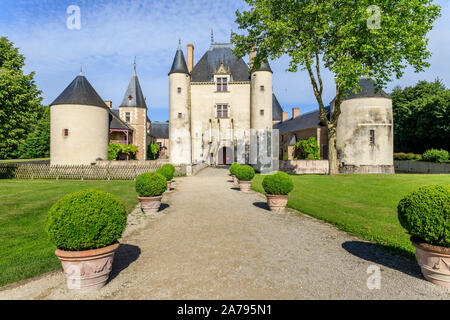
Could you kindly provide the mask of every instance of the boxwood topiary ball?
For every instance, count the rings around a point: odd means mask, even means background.
[[[167,181],[166,177],[159,173],[155,172],[149,172],[140,175],[136,178],[135,187],[136,192],[138,193],[140,197],[154,197],[162,195],[167,189]]]
[[[78,251],[102,248],[114,244],[121,236],[127,224],[127,213],[124,204],[112,194],[103,191],[91,190],[84,190],[67,195],[55,203],[51,208],[46,218],[46,230],[50,239],[59,249],[69,251]]]
[[[254,170],[251,166],[247,165],[240,165],[236,170],[236,177],[241,181],[251,181],[255,175],[255,171]]]
[[[160,168],[164,168],[168,170],[172,173],[172,177],[174,176],[175,172],[175,167],[171,164],[165,164]]]
[[[448,247],[450,246],[450,185],[431,185],[420,188],[409,194],[400,201],[398,205],[398,217],[401,225],[407,230],[409,234],[429,244],[434,245]]]
[[[166,178],[166,181],[171,181],[173,179],[174,175],[174,173],[170,167],[164,167],[164,166],[155,171],[158,173],[162,175]]]
[[[294,186],[292,179],[287,173],[278,171],[276,173],[265,176],[263,180],[262,185],[266,193],[273,195],[287,195],[293,190]]]
[[[231,165],[229,170],[232,175],[236,175],[236,171],[237,169],[240,165],[240,164],[236,162]]]

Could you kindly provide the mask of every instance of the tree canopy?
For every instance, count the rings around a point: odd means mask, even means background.
[[[391,95],[393,100],[394,134],[395,152],[403,152],[422,153],[429,149],[441,149],[450,150],[450,89],[447,89],[440,79],[438,79],[433,82],[421,81],[414,86],[410,86],[403,89],[400,87],[396,87]]]
[[[19,146],[24,143],[29,133],[35,129],[35,125],[39,117],[41,102],[40,92],[37,88],[34,81],[34,72],[27,75],[22,70],[25,63],[25,58],[14,45],[5,37],[1,37],[0,40],[0,159],[15,158],[20,158]]]
[[[238,28],[247,31],[244,35],[233,34],[232,39],[236,46],[235,55],[242,57],[253,49],[257,52],[253,68],[258,68],[261,62],[267,59],[275,59],[287,54],[290,58],[289,71],[296,72],[299,68],[308,72],[316,99],[319,106],[321,120],[328,128],[330,173],[338,173],[336,142],[336,130],[342,99],[346,92],[359,89],[358,83],[362,77],[369,77],[381,88],[394,77],[401,78],[403,71],[409,64],[417,71],[422,71],[430,65],[426,60],[432,55],[427,49],[428,42],[427,35],[432,28],[434,22],[440,15],[440,7],[433,4],[433,0],[376,0],[376,7],[373,0],[245,0],[250,9],[242,12],[236,11]],[[321,71],[323,66],[334,74],[336,97],[331,119],[327,119],[324,102],[322,96],[324,88]]]

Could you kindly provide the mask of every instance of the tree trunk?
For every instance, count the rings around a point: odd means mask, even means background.
[[[329,171],[329,175],[335,175],[339,174],[339,170],[337,153],[336,142],[336,126],[330,123],[328,125],[328,143],[329,147],[328,149]]]

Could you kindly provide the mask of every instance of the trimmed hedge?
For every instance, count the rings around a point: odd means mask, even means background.
[[[423,159],[424,161],[441,163],[446,162],[449,160],[449,152],[445,150],[441,150],[431,149],[429,150],[427,150],[423,155]]]
[[[394,156],[394,160],[405,160],[418,161],[422,160],[422,155],[411,153],[395,153]]]
[[[156,172],[150,172],[137,176],[135,184],[135,189],[137,193],[138,193],[140,197],[154,197],[162,195],[167,189],[167,178],[161,174]]]
[[[407,230],[409,234],[429,244],[446,247],[450,247],[450,185],[431,185],[420,188],[409,194],[400,201],[398,205],[398,217],[401,225]]]
[[[123,203],[113,195],[104,191],[100,191],[89,189],[66,195],[52,206],[46,218],[46,230],[50,239],[59,249],[69,251],[80,251],[101,248],[114,244],[121,236],[126,227],[127,221],[127,214],[126,209]]]
[[[265,176],[263,180],[262,185],[264,189],[267,194],[276,195],[287,195],[293,190],[294,186],[292,179],[288,174],[284,172],[279,171],[275,173]]]
[[[255,175],[255,171],[254,170],[251,166],[247,165],[240,165],[236,170],[236,177],[241,181],[251,181]]]
[[[174,170],[172,170],[172,168],[165,165],[163,166],[157,170],[156,169],[156,173],[158,173],[162,175],[166,178],[167,181],[171,181],[174,177]]]
[[[175,173],[175,167],[171,164],[165,164],[160,168],[163,168],[171,171],[172,175],[173,177]]]
[[[231,165],[229,170],[232,175],[236,175],[236,171],[237,169],[240,165],[240,164],[236,162]]]

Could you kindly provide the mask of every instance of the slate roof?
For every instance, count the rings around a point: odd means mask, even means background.
[[[165,122],[152,122],[151,124],[150,131],[150,135],[155,138],[158,139],[169,139],[169,123]]]
[[[174,73],[178,73],[189,74],[189,73],[186,62],[183,52],[181,48],[181,44],[180,44],[177,51],[170,71],[169,74],[170,75]]]
[[[242,58],[238,59],[232,52],[233,45],[229,43],[213,43],[208,50],[198,62],[193,69],[191,73],[191,82],[212,82],[214,78],[214,69],[219,67],[221,62],[223,62],[225,67],[230,68],[231,74],[231,81],[250,81],[250,77],[249,68]]]
[[[111,129],[130,130],[134,130],[130,127],[129,127],[127,123],[120,119],[120,113],[118,109],[110,109],[109,120],[109,128]]]
[[[274,93],[272,96],[272,109],[273,121],[280,121],[282,120],[282,116],[283,110],[281,106],[278,101],[278,100]]]
[[[319,109],[311,112],[306,113],[294,119],[290,119],[284,122],[276,124],[273,128],[278,129],[280,134],[307,129],[314,128],[322,126],[320,118],[320,114]],[[330,106],[325,107],[328,119],[330,116]]]
[[[83,105],[96,106],[101,107],[108,108],[103,100],[88,81],[85,76],[80,73],[69,85],[50,105],[74,104]]]
[[[119,108],[122,107],[130,107],[143,108],[147,108],[146,102],[136,73],[136,69],[134,69],[131,79],[126,92],[125,93],[123,100]]]
[[[361,79],[358,85],[362,88],[355,94],[351,91],[349,91],[345,92],[350,95],[346,97],[343,97],[343,100],[347,100],[357,98],[378,97],[386,98],[391,99],[390,95],[381,89],[380,88],[377,92],[374,82],[370,79],[365,78],[367,79]]]
[[[297,138],[295,134],[290,137],[290,139],[282,146],[294,146],[297,141]]]
[[[260,67],[256,70],[254,71],[267,71],[273,73],[273,72],[268,61],[265,61],[261,63]]]

